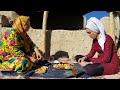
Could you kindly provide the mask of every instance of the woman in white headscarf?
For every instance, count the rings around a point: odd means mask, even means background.
[[[84,67],[87,73],[93,75],[93,76],[98,75],[107,75],[114,74],[118,72],[119,61],[118,60],[117,52],[113,39],[107,34],[106,33],[103,25],[96,17],[92,17],[87,21],[86,30],[87,34],[93,39],[92,47],[90,53],[86,55],[78,60],[79,64],[83,67]],[[97,58],[93,58],[93,57],[97,51],[98,55],[98,57]],[[91,61],[84,61],[88,59]]]

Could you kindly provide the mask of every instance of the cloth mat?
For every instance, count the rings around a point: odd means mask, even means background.
[[[1,71],[0,73],[3,75],[11,76],[24,75],[35,77],[51,78],[65,78],[71,75],[73,75],[72,72],[72,70],[61,70],[52,68],[50,63],[46,62],[47,63],[40,62],[39,61],[40,65],[44,65],[43,64],[48,66],[47,72],[43,74],[41,74],[35,73],[35,70],[34,69],[26,71],[23,72],[19,74],[15,72]],[[80,65],[76,63],[73,67],[74,69],[78,69],[79,71],[78,72],[79,74],[84,72],[84,69],[80,67]],[[80,76],[84,78],[85,77],[91,77],[88,75],[84,74]]]

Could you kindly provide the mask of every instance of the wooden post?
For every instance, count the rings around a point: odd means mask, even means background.
[[[44,57],[46,60],[46,31],[47,21],[48,15],[48,11],[44,11],[43,16],[42,31],[43,33],[43,51],[45,56]]]
[[[86,16],[83,16],[83,29],[85,29],[86,24],[87,20],[86,22]]]
[[[118,44],[120,32],[120,27],[119,23],[120,25],[120,20],[118,15],[116,15],[115,18],[115,26],[116,24],[115,32],[116,42],[115,40],[116,44],[117,46]]]
[[[113,12],[111,12],[109,13],[110,19],[110,34],[113,39],[114,43],[115,41],[115,22]]]

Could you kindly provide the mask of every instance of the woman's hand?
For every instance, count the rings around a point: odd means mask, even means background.
[[[93,62],[90,62],[82,61],[78,63],[81,64],[79,65],[83,67],[86,66],[88,64],[93,64]]]
[[[36,55],[36,59],[41,60],[42,58],[41,52],[37,49],[39,48],[34,48],[35,53]]]
[[[39,61],[33,57],[29,56],[30,59],[33,63],[37,63]]]
[[[85,56],[81,58],[78,60],[78,63],[82,62],[88,58]]]

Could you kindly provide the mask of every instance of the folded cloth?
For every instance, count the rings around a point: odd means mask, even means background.
[[[0,76],[3,76],[3,74],[4,73],[0,72]]]
[[[36,68],[40,66],[47,66],[51,64],[46,60],[39,60],[39,62],[34,66],[36,67],[34,67],[30,70],[24,71],[20,73],[7,71],[1,71],[1,72],[3,75],[12,76],[10,75],[14,76],[21,75],[32,76],[34,73]]]
[[[21,73],[21,75],[32,76],[35,72],[35,70],[27,70],[29,71],[25,71]]]
[[[15,72],[6,71],[2,71],[1,72],[3,75],[12,76],[10,75],[15,76],[18,74]]]
[[[82,67],[77,63],[76,63],[73,68],[78,70],[79,71],[75,74],[72,74],[72,75],[65,77],[68,78],[87,78],[92,76],[88,74],[87,74],[84,68]]]
[[[7,71],[1,71],[1,72],[3,75],[12,76],[24,75],[28,76],[32,76],[34,74],[34,70],[28,70],[20,73]]]
[[[85,72],[80,72],[74,75],[67,76],[66,78],[77,78],[83,75]]]
[[[85,72],[80,72],[74,75],[67,76],[66,78],[88,78],[92,76],[90,75]]]

